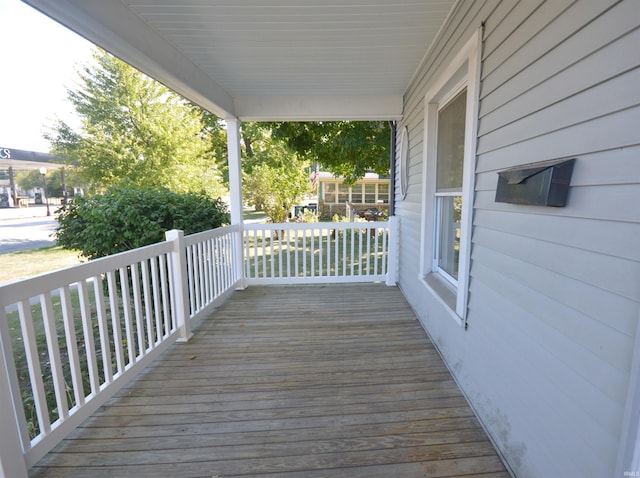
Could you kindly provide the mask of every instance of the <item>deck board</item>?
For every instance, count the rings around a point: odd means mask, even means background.
[[[509,476],[497,454],[439,356],[398,289],[375,284],[347,285],[253,287],[235,294],[208,319],[203,321],[188,344],[176,344],[29,471],[32,477],[126,477],[130,476],[215,477],[386,477],[463,476],[500,478]]]

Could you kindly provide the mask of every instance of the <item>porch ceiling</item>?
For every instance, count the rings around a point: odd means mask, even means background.
[[[455,0],[237,0],[184,0],[180,2],[163,0],[23,0],[47,15],[165,84],[179,93],[222,117],[236,117],[245,120],[394,119],[402,115],[402,95],[453,7]]]

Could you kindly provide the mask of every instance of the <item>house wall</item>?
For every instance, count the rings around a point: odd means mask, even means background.
[[[609,1],[486,1],[459,1],[405,95],[403,122],[409,133],[409,187],[404,201],[396,189],[396,213],[400,218],[399,285],[495,442],[517,477],[583,476],[588,477],[614,477],[623,424],[639,316],[640,286],[640,8],[637,0]],[[451,311],[420,281],[421,224],[424,219],[427,233],[433,233],[431,218],[423,218],[422,187],[424,160],[425,94],[460,48],[484,23],[467,329],[451,319]],[[563,158],[576,158],[567,207],[560,208],[514,205],[494,202],[498,170],[524,163]]]

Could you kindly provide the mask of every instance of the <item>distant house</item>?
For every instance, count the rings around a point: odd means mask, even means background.
[[[320,172],[318,184],[318,200],[320,213],[324,215],[345,214],[345,206],[348,201],[356,210],[360,210],[375,207],[382,211],[388,210],[389,204],[390,178],[373,173],[366,173],[365,177],[358,181],[352,186],[345,185],[343,178],[335,176],[328,172]]]

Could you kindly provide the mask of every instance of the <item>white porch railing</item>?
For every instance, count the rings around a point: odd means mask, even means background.
[[[380,281],[395,284],[395,257],[396,223],[394,217],[389,223],[267,224],[226,227],[185,237],[181,231],[169,231],[165,242],[100,259],[0,287],[0,476],[17,477],[26,476],[26,471],[171,344],[190,339],[192,323],[207,315],[230,292],[249,283],[279,283]]]
[[[378,222],[262,224],[245,225],[243,238],[245,266],[244,273],[248,284],[254,283],[273,284],[386,281],[390,285],[395,284],[395,254],[388,253],[395,250],[396,230],[396,218],[392,217],[390,221]]]

